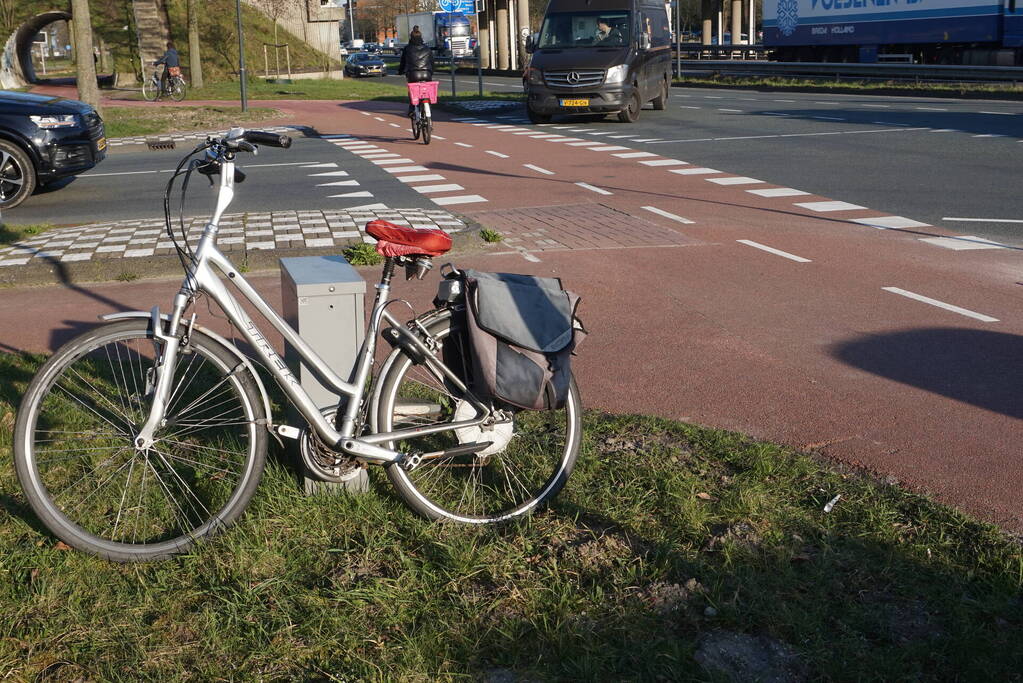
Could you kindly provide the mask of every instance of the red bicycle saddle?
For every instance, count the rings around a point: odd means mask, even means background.
[[[366,224],[366,232],[377,240],[376,251],[383,256],[390,257],[417,254],[429,256],[439,256],[450,250],[452,243],[450,236],[442,230],[435,228],[417,228],[396,225],[384,220],[375,220]]]

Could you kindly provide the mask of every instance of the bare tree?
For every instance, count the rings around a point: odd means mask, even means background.
[[[198,0],[187,0],[187,22],[190,72],[193,88],[203,88],[204,83],[203,78],[198,26]]]
[[[99,110],[100,106],[100,97],[97,81],[89,0],[71,0],[75,49],[77,65],[77,86],[79,99]]]

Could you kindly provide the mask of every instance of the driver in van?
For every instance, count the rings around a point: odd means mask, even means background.
[[[609,19],[601,17],[597,21],[598,30],[596,36],[596,43],[604,43],[612,45],[623,45],[625,42],[624,37],[619,29],[611,26]]]

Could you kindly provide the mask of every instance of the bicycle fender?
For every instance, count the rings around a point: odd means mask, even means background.
[[[258,373],[249,359],[243,354],[228,340],[222,336],[196,323],[192,329],[198,330],[221,346],[242,363],[250,373],[254,379],[263,401],[265,418],[267,422],[265,426],[271,434],[275,433],[270,406],[269,396]],[[98,316],[101,321],[108,322],[136,318],[152,319],[152,313],[144,311],[125,311]],[[170,314],[161,314],[160,318],[165,322],[169,322]]]

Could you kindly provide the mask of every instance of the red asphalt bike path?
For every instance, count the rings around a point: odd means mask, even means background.
[[[586,239],[574,241],[575,248],[530,249],[531,262],[517,252],[460,259],[460,265],[559,276],[583,296],[582,316],[591,332],[575,365],[586,406],[610,411],[651,414],[735,430],[820,453],[889,476],[1015,531],[1023,530],[1019,437],[1023,428],[1020,298],[1021,259],[1019,250],[950,251],[917,240],[946,233],[940,229],[880,230],[848,222],[847,217],[878,216],[874,210],[815,214],[793,204],[828,199],[813,196],[761,198],[743,191],[769,184],[725,186],[598,152],[437,117],[436,133],[444,138],[424,147],[389,123],[405,124],[404,107],[395,103],[267,102],[268,106],[295,110],[294,122],[312,126],[323,134],[349,134],[400,154],[489,201],[450,208],[511,235],[521,207],[563,208],[566,215],[601,206],[620,213],[621,246],[585,249]],[[9,290],[0,300],[0,349],[46,351],[101,313],[119,309],[168,307],[177,280]],[[883,289],[892,286],[999,319],[984,323]],[[402,285],[396,289],[425,311],[434,284]],[[661,244],[629,244],[627,233],[642,226],[672,237]],[[277,275],[251,278],[270,301],[279,302]],[[736,242],[742,238],[811,260],[804,264]],[[693,221],[684,225],[644,209],[649,205]],[[535,131],[594,140],[600,139],[543,126]],[[613,193],[601,196],[573,183],[585,182]],[[625,140],[606,140],[607,144],[648,151]],[[548,176],[522,166],[527,162],[555,173]],[[211,323],[204,306],[199,306],[200,321]],[[556,215],[550,235],[558,239]]]

